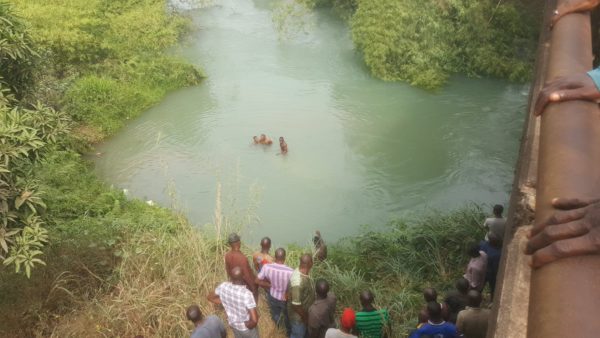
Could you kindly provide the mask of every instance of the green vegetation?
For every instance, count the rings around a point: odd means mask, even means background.
[[[139,201],[129,201],[121,194],[100,183],[78,152],[88,149],[89,144],[115,131],[129,118],[137,115],[159,100],[170,90],[199,83],[203,75],[198,69],[164,53],[188,30],[189,20],[179,14],[166,12],[166,2],[162,0],[136,0],[112,2],[75,0],[63,1],[20,0],[9,3],[0,0],[0,161],[0,261],[0,315],[3,319],[0,336],[48,336],[61,318],[95,296],[113,290],[119,278],[117,267],[127,252],[122,249],[139,232],[173,234],[180,221],[170,211],[150,207]]]
[[[487,0],[449,0],[445,1],[431,0],[295,0],[300,4],[310,7],[331,7],[349,22],[356,47],[363,54],[365,62],[375,77],[388,81],[404,81],[421,88],[434,89],[443,85],[450,75],[458,73],[473,76],[489,76],[509,79],[513,81],[525,81],[529,79],[532,69],[538,25],[535,18],[517,2],[507,2]]]
[[[188,31],[189,19],[174,13],[170,16],[166,11],[166,4],[164,0],[89,1],[77,0],[62,1],[56,0],[41,1],[25,0],[14,2],[17,11],[29,24],[29,32],[43,60],[38,67],[39,81],[36,93],[41,100],[54,107],[68,112],[79,125],[76,131],[82,130],[81,136],[91,141],[95,141],[118,130],[126,120],[136,116],[150,106],[156,103],[170,90],[199,83],[203,76],[201,71],[177,58],[163,54],[166,48],[175,44],[181,36]]]
[[[452,289],[456,279],[462,276],[468,259],[466,253],[468,246],[479,241],[484,235],[484,231],[480,224],[485,215],[478,206],[470,206],[448,213],[429,212],[412,219],[391,221],[386,231],[366,231],[357,236],[346,239],[331,247],[328,261],[324,264],[315,266],[315,275],[325,278],[333,284],[341,311],[343,306],[352,306],[356,309],[360,308],[358,297],[359,292],[365,289],[371,289],[374,293],[379,306],[388,308],[395,324],[394,333],[396,337],[405,337],[410,330],[414,329],[417,322],[417,314],[423,304],[422,291],[424,287],[434,287],[441,292]]]
[[[0,314],[3,319],[0,336],[113,337],[131,337],[137,335],[167,337],[187,335],[189,327],[182,314],[188,303],[197,302],[208,312],[214,312],[203,299],[208,290],[224,279],[222,254],[226,250],[222,238],[233,226],[224,218],[217,219],[214,234],[201,233],[174,211],[131,200],[97,180],[80,154],[92,142],[116,131],[127,119],[135,116],[173,89],[198,83],[202,76],[199,70],[163,52],[188,30],[189,20],[176,13],[167,13],[165,0],[134,0],[112,1],[90,0],[13,0],[12,7],[0,1],[0,65],[0,250]],[[314,275],[330,279],[342,305],[357,307],[359,290],[370,288],[376,293],[379,305],[389,308],[396,324],[395,336],[400,336],[414,324],[422,287],[429,284],[444,290],[461,273],[466,259],[462,253],[466,244],[481,237],[481,211],[475,207],[448,214],[434,214],[414,220],[392,222],[386,232],[367,231],[330,247],[330,260],[315,267]],[[362,34],[358,24],[360,11],[378,7],[382,2],[336,0],[332,3],[352,20],[355,34]],[[268,337],[278,337],[262,305],[261,332]],[[296,267],[302,248],[290,248],[287,262]],[[365,59],[371,47],[364,45]]]

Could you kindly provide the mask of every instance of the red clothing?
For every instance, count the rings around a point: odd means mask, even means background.
[[[246,287],[253,293],[256,299],[257,293],[257,287],[255,283],[255,276],[251,268],[247,258],[244,254],[239,251],[235,251],[231,250],[225,254],[226,271],[229,277],[232,268],[237,266],[242,269],[243,278],[246,284]]]

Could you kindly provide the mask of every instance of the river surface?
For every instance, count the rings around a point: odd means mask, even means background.
[[[488,204],[506,203],[511,186],[524,116],[527,86],[489,79],[453,78],[448,85],[435,94],[398,83],[388,83],[372,78],[353,46],[348,28],[331,13],[324,11],[302,18],[303,24],[282,36],[273,22],[273,1],[223,0],[215,7],[192,11],[196,29],[176,53],[206,70],[208,77],[200,86],[175,91],[97,148],[103,155],[96,160],[96,170],[103,179],[137,197],[180,209],[197,225],[212,223],[215,215],[217,185],[221,186],[221,209],[231,222],[244,225],[244,237],[254,241],[267,234],[277,243],[306,243],[315,229],[320,229],[326,239],[332,240],[359,232],[362,224],[381,225],[396,217],[432,209],[450,210],[471,202]],[[286,156],[279,155],[277,142],[269,147],[253,145],[250,137],[264,132],[274,139],[284,135],[290,148]]]

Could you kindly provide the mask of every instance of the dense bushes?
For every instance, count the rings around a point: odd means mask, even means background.
[[[339,304],[359,308],[358,295],[361,290],[369,288],[375,293],[378,305],[389,309],[396,327],[395,336],[402,337],[416,325],[416,316],[422,304],[422,288],[431,286],[443,291],[452,289],[455,280],[463,274],[468,260],[466,253],[468,246],[482,239],[485,232],[481,226],[484,214],[478,206],[469,206],[452,212],[444,213],[433,211],[421,214],[412,219],[402,219],[391,222],[385,231],[367,231],[345,239],[330,248],[330,254],[327,263],[316,267],[315,274],[330,280],[335,289]]]
[[[3,1],[0,1],[0,103],[5,102],[4,96],[15,95],[19,98],[22,97],[28,86],[32,85],[33,64],[37,55],[33,49],[30,37],[19,17],[14,14],[11,7]],[[7,87],[11,92],[4,91],[2,87]]]
[[[475,76],[489,76],[505,78],[515,81],[527,81],[531,73],[537,28],[540,24],[516,2],[501,2],[489,0],[450,0],[446,1],[430,0],[295,0],[307,6],[330,6],[343,17],[349,20],[355,45],[363,54],[365,62],[374,76],[387,81],[405,81],[422,88],[433,89],[443,85],[451,74],[460,73]]]
[[[164,55],[165,49],[174,44],[188,30],[189,20],[182,16],[167,14],[165,0],[88,1],[80,0],[60,1],[56,0],[44,1],[24,0],[14,2],[15,6],[30,25],[31,34],[44,58],[44,69],[39,69],[40,85],[51,83],[44,88],[51,92],[43,96],[53,98],[50,103],[70,113],[74,119],[87,127],[92,127],[100,137],[114,132],[129,118],[136,116],[151,105],[156,103],[170,90],[199,83],[203,76],[198,69],[174,57]],[[65,86],[56,86],[62,82]]]

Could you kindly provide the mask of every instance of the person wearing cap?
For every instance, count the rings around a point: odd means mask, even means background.
[[[241,267],[244,282],[248,290],[251,291],[254,296],[255,300],[258,299],[258,289],[255,280],[256,276],[254,274],[246,256],[241,251],[241,240],[239,234],[233,233],[228,236],[228,242],[231,248],[231,250],[225,254],[225,264],[228,275],[231,279],[231,272],[234,267]]]
[[[358,338],[351,333],[356,323],[356,316],[354,311],[350,308],[345,308],[342,314],[340,321],[340,329],[332,328],[328,329],[325,335],[325,338]]]

